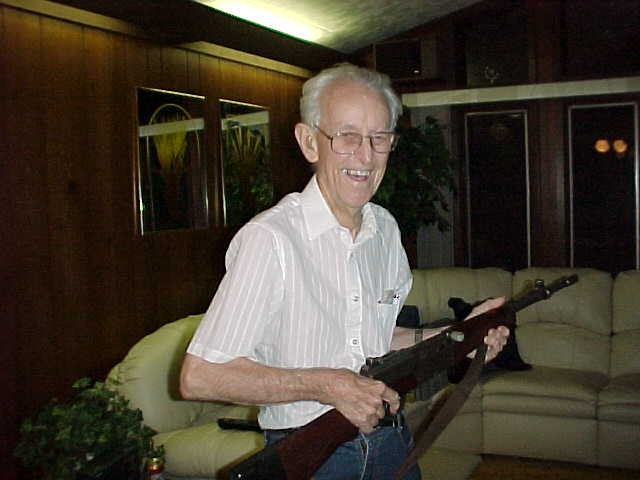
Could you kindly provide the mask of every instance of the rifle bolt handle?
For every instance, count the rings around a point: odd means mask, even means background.
[[[461,342],[464,340],[465,336],[463,332],[457,331],[451,331],[447,333],[447,334],[450,339],[455,342]]]

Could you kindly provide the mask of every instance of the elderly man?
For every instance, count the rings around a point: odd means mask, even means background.
[[[415,331],[395,327],[395,319],[411,287],[411,274],[395,220],[386,210],[370,202],[384,176],[388,156],[398,140],[393,130],[402,107],[386,76],[345,63],[323,71],[305,83],[301,100],[302,122],[295,126],[295,135],[304,157],[313,165],[315,173],[303,192],[288,195],[275,206],[250,220],[233,239],[226,254],[227,272],[187,351],[181,375],[181,392],[186,399],[226,401],[261,406],[259,421],[270,443],[335,407],[360,430],[358,438],[341,446],[314,475],[315,480],[364,478],[389,479],[403,462],[412,439],[403,422],[391,422],[393,426],[377,425],[385,415],[385,402],[393,415],[400,407],[399,394],[381,382],[357,375],[365,360],[415,343]],[[494,357],[502,347],[509,332],[502,327],[488,334],[489,357]],[[407,472],[404,479],[420,479],[417,465]],[[478,311],[498,306],[499,301],[484,305]]]

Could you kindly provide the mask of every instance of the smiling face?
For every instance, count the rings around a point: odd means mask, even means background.
[[[372,148],[368,138],[363,139],[362,145],[353,154],[343,155],[334,153],[331,148],[331,141],[316,129],[306,126],[303,136],[296,135],[307,159],[314,164],[319,185],[324,197],[340,224],[352,230],[357,230],[360,225],[362,207],[372,198],[381,182],[386,168],[388,153],[383,154],[375,152]],[[366,135],[389,130],[389,113],[387,105],[381,94],[361,84],[351,81],[336,81],[327,87],[321,101],[321,119],[319,127],[330,136],[340,133],[354,132]]]

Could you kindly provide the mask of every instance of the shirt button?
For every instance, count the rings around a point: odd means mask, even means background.
[[[360,343],[358,338],[354,338],[352,339],[351,340],[351,345],[354,346],[358,346]]]
[[[357,295],[353,295],[352,297],[352,301],[355,303],[357,303],[359,300],[359,296]]]

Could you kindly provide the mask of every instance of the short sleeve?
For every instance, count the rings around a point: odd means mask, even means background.
[[[283,296],[283,275],[274,234],[263,226],[250,223],[243,227],[233,239],[226,256],[227,271],[211,303],[188,348],[188,352],[211,362],[224,363],[238,357],[246,357],[256,361],[256,353],[270,321],[277,315]]]

